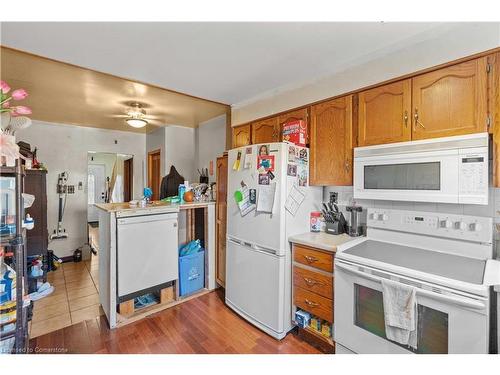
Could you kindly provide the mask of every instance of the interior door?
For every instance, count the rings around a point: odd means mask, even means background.
[[[161,172],[161,151],[157,150],[148,153],[148,186],[153,190],[152,200],[159,200],[160,194]]]
[[[487,56],[420,75],[412,79],[413,132],[412,139],[421,139],[459,135],[487,131]]]
[[[353,135],[352,137],[353,128],[352,119],[353,99],[352,95],[349,95],[312,106],[311,111],[310,152],[310,185],[352,185]]]
[[[411,79],[407,79],[361,92],[358,94],[359,102],[359,129],[359,133],[358,146],[364,146],[407,141],[411,140]]]
[[[105,165],[101,164],[92,164],[88,166],[88,211],[87,209],[88,222],[95,222],[99,220],[98,212],[94,204],[105,203],[106,193],[105,170]]]

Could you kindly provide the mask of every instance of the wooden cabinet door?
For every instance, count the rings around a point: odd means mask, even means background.
[[[353,134],[353,121],[352,117],[353,105],[353,96],[349,95],[312,106],[311,110],[310,133],[310,185],[352,185]]]
[[[412,123],[413,127],[412,136],[413,140],[459,135],[487,131],[487,56],[451,66],[418,76],[412,79],[412,102],[413,110]]]
[[[308,117],[308,113],[309,107],[300,109],[288,112],[279,116],[279,138],[282,142],[282,133],[283,125],[290,122],[300,120],[305,121],[307,127],[306,144],[310,143],[309,142],[309,136],[308,138],[309,130]]]
[[[266,143],[279,142],[280,138],[279,130],[278,117],[274,117],[267,119],[263,120],[252,123],[252,144]]]
[[[228,165],[228,160],[227,155],[222,157],[217,158],[216,167],[217,190],[216,201],[216,279],[219,284],[224,287],[225,285],[225,275],[226,253],[226,234],[227,200],[227,187]]]
[[[407,79],[364,91],[358,94],[359,101],[358,134],[358,146],[362,146],[407,141],[411,140],[411,80]]]
[[[243,125],[237,126],[232,128],[232,147],[235,148],[240,147],[251,144],[251,125],[249,124],[245,124],[247,125]]]

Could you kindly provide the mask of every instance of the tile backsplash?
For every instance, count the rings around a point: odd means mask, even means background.
[[[500,229],[500,188],[489,187],[489,205],[453,204],[417,202],[375,200],[355,199],[356,204],[360,205],[364,208],[379,208],[420,211],[445,213],[489,217],[493,217],[494,226],[495,248],[500,250],[500,230],[497,230],[497,225]],[[353,203],[353,186],[326,186],[323,191],[323,199],[326,203],[329,199],[329,192],[338,192],[338,201],[339,207],[344,207]],[[496,252],[500,257],[499,251]]]

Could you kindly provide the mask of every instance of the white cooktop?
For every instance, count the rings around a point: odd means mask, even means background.
[[[362,260],[367,260],[381,262],[422,272],[459,281],[481,285],[483,281],[486,263],[486,260],[476,259],[452,254],[442,253],[435,251],[426,250],[414,247],[377,241],[368,239],[344,251],[344,255],[350,255],[359,257],[358,262],[367,263]]]

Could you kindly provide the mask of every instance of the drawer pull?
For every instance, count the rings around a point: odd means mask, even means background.
[[[304,302],[309,306],[314,307],[319,306],[319,303],[314,302],[310,301],[307,299],[305,299]]]
[[[304,257],[308,263],[310,263],[317,262],[318,260],[318,258],[312,256],[304,255]]]
[[[317,281],[316,280],[305,277],[303,277],[304,280],[308,286],[320,285],[324,285],[324,283]]]

